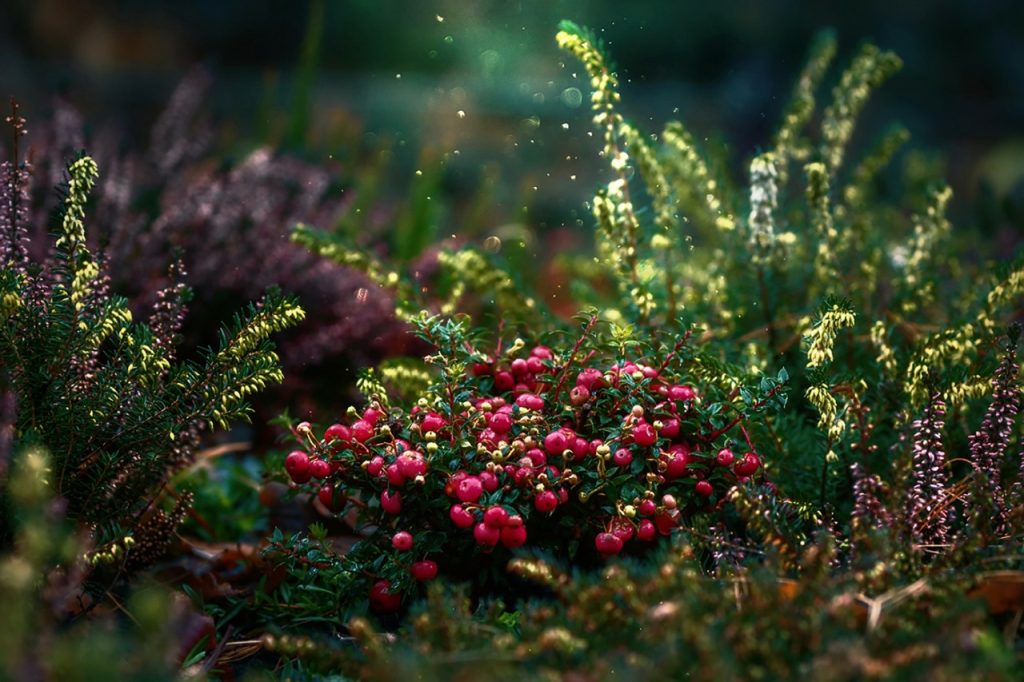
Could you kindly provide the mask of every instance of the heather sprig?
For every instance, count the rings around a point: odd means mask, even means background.
[[[97,546],[121,547],[126,537],[134,537],[134,547],[165,547],[184,508],[182,502],[169,517],[154,507],[164,482],[175,468],[187,463],[196,430],[206,424],[226,425],[249,414],[246,398],[282,376],[269,336],[301,320],[303,313],[292,300],[272,290],[222,332],[220,350],[209,352],[201,362],[173,359],[174,335],[181,318],[186,289],[175,286],[155,313],[154,327],[135,322],[125,299],[110,295],[104,260],[90,250],[86,235],[87,202],[99,174],[95,160],[84,155],[69,165],[64,203],[55,242],[55,258],[24,271],[17,261],[5,262],[0,279],[0,296],[4,302],[4,323],[0,332],[0,376],[15,395],[14,452],[30,444],[44,445],[51,454],[53,492],[66,500],[67,517],[89,529]],[[110,555],[121,567],[138,567],[142,549]],[[8,481],[0,478],[0,493],[9,495]]]

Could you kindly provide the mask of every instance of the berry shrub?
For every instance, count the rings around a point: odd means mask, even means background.
[[[439,351],[425,360],[440,368],[440,380],[410,407],[392,405],[380,390],[361,412],[349,409],[349,419],[318,430],[305,421],[291,429],[302,447],[287,456],[284,467],[294,485],[316,496],[325,508],[341,515],[356,507],[365,546],[351,555],[368,564],[353,574],[373,577],[368,584],[371,608],[381,612],[397,609],[400,595],[439,574],[459,580],[499,574],[480,567],[502,568],[513,550],[525,547],[588,565],[621,553],[643,553],[695,515],[720,513],[733,487],[764,476],[761,459],[748,429],[766,409],[783,405],[781,378],[763,380],[756,392],[697,381],[693,371],[698,364],[689,333],[669,344],[657,339],[616,344],[603,337],[594,316],[585,325],[577,341],[567,346],[527,345],[518,339],[509,347],[479,352],[466,336],[465,323],[424,317],[419,333]]]

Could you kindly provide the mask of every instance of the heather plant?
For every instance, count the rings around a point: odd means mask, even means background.
[[[179,331],[185,348],[197,348],[217,341],[211,332],[224,316],[274,285],[297,296],[301,305],[319,312],[281,335],[279,343],[287,384],[276,391],[273,410],[279,410],[286,395],[294,398],[311,394],[319,385],[310,378],[326,370],[343,379],[352,369],[404,351],[405,334],[393,315],[391,303],[358,273],[314,256],[287,240],[287,226],[299,222],[333,225],[339,223],[367,232],[375,231],[379,222],[401,210],[374,188],[381,180],[372,172],[352,177],[338,164],[315,164],[303,159],[298,151],[284,152],[266,144],[240,143],[226,150],[225,132],[212,121],[205,104],[215,85],[211,75],[199,67],[184,78],[153,125],[147,145],[131,146],[117,130],[100,126],[90,135],[80,115],[66,101],[56,100],[52,119],[35,125],[29,138],[35,171],[30,179],[26,208],[34,256],[44,259],[48,216],[58,207],[51,188],[61,180],[65,161],[86,147],[104,170],[92,205],[97,225],[90,233],[90,245],[108,261],[112,286],[127,297],[134,313],[141,314],[157,302],[158,292],[174,284],[167,276],[167,254],[176,252],[188,271],[185,281],[193,293],[192,313]]]
[[[55,223],[51,256],[41,261],[30,256],[25,239],[31,228],[27,218],[28,165],[16,157],[1,167],[3,200],[0,210],[0,292],[2,327],[0,338],[0,381],[13,396],[12,453],[5,453],[4,470],[30,446],[48,450],[52,493],[63,502],[66,519],[79,525],[91,537],[90,563],[110,579],[145,566],[164,552],[190,500],[186,494],[165,507],[162,491],[169,475],[189,462],[201,432],[249,417],[248,396],[283,378],[270,336],[302,320],[304,313],[293,300],[272,289],[221,330],[219,344],[194,359],[177,357],[176,337],[184,316],[189,290],[177,283],[160,292],[148,322],[135,322],[125,299],[111,294],[105,261],[86,244],[87,203],[100,172],[94,159],[83,155],[68,166],[62,206]],[[12,484],[5,472],[0,481],[5,511]],[[10,119],[16,138],[24,132],[16,109]],[[13,518],[4,514],[5,536]],[[171,268],[172,274],[184,275],[180,264]]]

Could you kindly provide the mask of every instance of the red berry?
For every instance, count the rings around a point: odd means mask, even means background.
[[[468,476],[459,482],[456,488],[456,496],[461,502],[468,503],[474,503],[480,498],[483,493],[483,486],[479,478],[472,476]]]
[[[354,439],[360,443],[363,443],[370,439],[374,434],[374,427],[370,422],[363,420],[358,420],[351,426],[351,434]]]
[[[644,519],[639,522],[636,534],[637,539],[644,541],[652,540],[656,536],[657,529],[654,523],[648,519]]]
[[[659,533],[663,535],[668,535],[676,527],[679,514],[678,510],[672,510],[672,511],[656,515],[654,518],[654,523]]]
[[[635,529],[632,523],[627,517],[617,516],[610,521],[610,532],[624,542],[628,542],[634,535]]]
[[[339,493],[336,498],[333,486],[325,485],[318,490],[318,500],[328,509],[336,512],[341,510],[344,506],[345,500],[343,494]]]
[[[400,473],[406,478],[414,478],[417,476],[425,474],[427,470],[427,464],[422,454],[416,451],[406,450],[397,458],[396,462]]]
[[[481,471],[478,477],[485,491],[490,492],[497,490],[499,483],[497,476],[491,472],[484,470],[486,471]]]
[[[510,369],[514,376],[521,377],[529,373],[528,365],[526,360],[522,358],[517,358],[511,362]]]
[[[522,546],[527,541],[527,530],[521,523],[521,518],[518,526],[507,525],[501,529],[500,536],[501,541],[504,546],[509,549],[513,549]]]
[[[710,497],[713,493],[713,486],[709,481],[705,480],[699,480],[695,486],[695,490],[697,494],[703,497]]]
[[[479,377],[487,376],[491,374],[492,368],[490,364],[486,363],[473,363],[471,367],[471,372],[474,376]]]
[[[723,448],[716,454],[716,461],[719,466],[726,467],[730,466],[733,462],[735,457],[733,452],[727,448]]]
[[[640,422],[633,430],[633,438],[636,443],[641,446],[650,446],[656,443],[658,436],[653,426],[645,422]]]
[[[573,461],[579,461],[586,457],[589,451],[589,442],[581,437],[577,436],[571,439],[570,448],[573,454]]]
[[[391,585],[389,581],[383,579],[375,582],[371,589],[369,597],[371,609],[376,612],[381,613],[387,613],[397,611],[401,604],[401,595],[396,593],[391,593]]]
[[[604,377],[602,372],[595,368],[585,368],[578,373],[576,381],[578,386],[582,386],[592,392],[596,389],[604,385]]]
[[[564,432],[560,430],[549,433],[544,440],[544,447],[547,452],[552,455],[560,455],[568,448],[568,441]]]
[[[456,504],[450,508],[449,516],[453,523],[458,527],[464,529],[471,527],[475,522],[475,516],[460,505]]]
[[[380,456],[375,456],[367,462],[366,471],[371,476],[378,476],[384,467],[385,460]]]
[[[604,532],[597,535],[595,539],[595,547],[602,555],[609,556],[618,554],[622,550],[623,542],[619,537],[609,532]]]
[[[662,419],[663,426],[659,433],[660,436],[668,438],[675,438],[680,433],[680,422],[677,418],[672,417],[668,418]]]
[[[735,473],[740,476],[747,477],[752,475],[757,471],[760,466],[760,458],[753,452],[748,452],[744,454],[743,458],[735,463],[734,468]]]
[[[488,525],[480,521],[474,528],[474,537],[477,543],[482,546],[493,547],[499,542],[501,534],[500,529]]]
[[[538,344],[531,351],[531,356],[544,360],[553,359],[553,351],[547,346]]]
[[[383,414],[380,410],[370,407],[364,410],[363,416],[363,420],[368,421],[371,425],[375,425],[379,420]]]
[[[682,452],[677,451],[675,452],[670,452],[667,462],[667,467],[665,473],[665,477],[670,480],[681,477],[687,473],[689,461],[689,456]]]
[[[656,511],[656,503],[651,499],[645,499],[640,502],[638,509],[639,513],[644,516],[648,516],[653,515]]]
[[[488,427],[497,434],[505,434],[509,432],[513,425],[513,420],[511,415],[506,412],[498,412],[491,415],[488,420]]]
[[[683,401],[695,399],[697,395],[695,391],[692,387],[684,385],[674,385],[669,388],[669,396],[672,400]]]
[[[633,454],[628,448],[618,448],[613,455],[613,462],[620,467],[627,467],[633,462]]]
[[[507,371],[499,371],[494,376],[494,389],[499,392],[505,392],[513,389],[516,383],[512,373]]]
[[[400,492],[396,491],[392,492],[386,490],[381,492],[380,497],[381,507],[387,514],[396,515],[400,513],[402,506]]]
[[[291,478],[295,483],[306,483],[311,477],[310,457],[305,452],[299,451],[293,451],[286,457],[284,465],[287,472]]]
[[[570,401],[573,406],[579,407],[585,404],[590,398],[591,394],[588,388],[579,384],[570,391]]]
[[[331,467],[329,463],[321,459],[314,459],[309,461],[309,473],[313,478],[320,479],[326,478],[331,473]]]
[[[484,514],[483,521],[486,525],[496,528],[500,528],[506,525],[509,516],[506,510],[499,506],[494,506],[487,509]]]
[[[558,505],[558,497],[552,490],[544,490],[537,495],[534,499],[534,505],[537,510],[543,513],[547,513],[553,511]]]
[[[434,579],[439,571],[436,562],[429,560],[421,560],[413,563],[411,567],[411,573],[416,580],[421,581],[426,581]]]
[[[414,542],[413,536],[408,531],[399,531],[392,536],[392,546],[399,551],[408,551],[412,549]]]
[[[439,415],[435,413],[427,413],[421,422],[421,428],[424,433],[429,432],[439,432],[446,424],[445,420]]]
[[[544,466],[547,462],[547,456],[543,451],[537,448],[532,448],[525,453],[526,458],[529,460],[531,465],[539,468]]]
[[[404,485],[406,479],[402,474],[398,464],[396,463],[392,463],[385,468],[385,474],[390,484],[397,487]]]
[[[543,373],[546,369],[541,358],[532,356],[526,360],[528,372],[535,375]]]
[[[330,443],[336,441],[343,443],[348,442],[351,437],[351,433],[348,427],[342,424],[335,423],[328,427],[325,432],[324,440]]]
[[[523,393],[518,395],[515,402],[519,407],[537,411],[543,410],[544,406],[544,399],[532,393]]]

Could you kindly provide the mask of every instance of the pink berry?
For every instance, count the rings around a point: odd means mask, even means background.
[[[743,457],[735,463],[734,468],[735,473],[740,476],[751,476],[757,471],[761,464],[760,459],[754,452],[746,452]]]
[[[730,466],[733,462],[735,458],[734,454],[729,448],[723,448],[716,454],[716,461],[719,466],[726,467]]]
[[[309,461],[309,473],[313,478],[320,479],[326,478],[331,473],[331,467],[329,463],[321,459],[314,459]]]
[[[335,423],[329,426],[325,431],[324,440],[329,443],[334,442],[344,443],[349,441],[351,437],[351,433],[348,427],[342,424]]]
[[[381,613],[387,613],[397,611],[401,604],[401,594],[391,592],[391,585],[389,581],[383,579],[375,582],[371,589],[369,597],[371,609],[376,612]]]
[[[636,534],[637,539],[644,541],[652,540],[656,536],[657,529],[654,523],[648,519],[644,519],[639,522]]]
[[[544,490],[534,498],[534,505],[537,510],[543,513],[547,513],[553,511],[558,505],[558,497],[552,490]]]
[[[363,415],[363,420],[368,421],[371,425],[375,425],[379,420],[383,414],[380,410],[371,407],[365,409]]]
[[[497,477],[495,474],[485,470],[486,471],[481,471],[478,477],[485,491],[490,492],[494,492],[499,486],[499,482]]]
[[[292,480],[296,483],[306,483],[311,477],[310,459],[307,453],[300,451],[293,451],[285,458],[285,468]]]
[[[577,385],[582,386],[592,392],[596,389],[604,385],[604,376],[602,372],[595,368],[585,368],[578,373],[576,381]]]
[[[435,413],[428,413],[421,422],[421,428],[424,433],[429,432],[439,432],[446,424],[445,420],[439,415]]]
[[[630,520],[621,516],[615,516],[610,523],[610,532],[624,542],[628,542],[635,535],[635,528]]]
[[[656,503],[651,499],[645,499],[640,502],[638,509],[639,513],[643,516],[652,516],[656,511]]]
[[[525,527],[521,525],[515,526],[507,525],[501,529],[500,536],[501,541],[504,546],[509,549],[513,549],[522,546],[527,541],[527,531]]]
[[[380,497],[381,507],[387,514],[396,515],[401,512],[402,505],[400,492],[394,490],[393,492],[385,490],[381,492]]]
[[[525,456],[529,460],[531,465],[540,468],[547,464],[547,456],[543,451],[537,448],[532,448],[526,452]]]
[[[397,487],[404,485],[406,479],[402,474],[398,464],[396,463],[392,463],[385,468],[385,474],[390,484]]]
[[[513,389],[516,383],[514,377],[511,372],[502,370],[494,374],[494,389],[499,392],[505,392]]]
[[[384,467],[385,461],[382,456],[375,456],[367,462],[366,470],[369,475],[374,477],[380,474]]]
[[[370,422],[363,420],[358,420],[351,426],[351,434],[354,439],[360,443],[363,443],[370,439],[374,434],[374,427]]]
[[[549,433],[544,440],[544,447],[547,452],[552,455],[560,455],[568,448],[568,442],[565,434],[560,430]]]
[[[672,400],[681,401],[694,400],[697,394],[692,387],[684,385],[676,385],[669,388],[669,396]]]
[[[438,572],[438,567],[435,561],[429,560],[421,560],[413,563],[411,567],[411,573],[416,580],[421,581],[429,581],[436,577]]]
[[[511,362],[510,369],[515,377],[520,377],[529,373],[528,365],[526,360],[522,358],[517,358]]]
[[[681,427],[680,422],[677,418],[671,417],[660,420],[664,423],[659,433],[659,435],[670,439],[678,436]]]
[[[408,551],[412,549],[414,542],[413,536],[408,531],[399,531],[392,536],[392,546],[399,551]]]
[[[633,454],[629,449],[623,448],[618,448],[613,455],[613,462],[620,467],[627,467],[633,462]]]
[[[579,384],[570,391],[570,401],[573,406],[580,407],[584,405],[590,398],[591,394],[588,388]]]
[[[571,439],[570,448],[573,454],[573,461],[579,461],[586,457],[589,451],[589,442],[583,438],[578,436]]]
[[[658,436],[652,425],[642,422],[633,429],[633,438],[636,443],[641,446],[652,446],[657,440]]]
[[[526,360],[528,373],[536,375],[543,373],[546,369],[541,358],[532,356]]]
[[[533,393],[523,393],[518,395],[515,402],[518,406],[532,410],[537,411],[543,410],[544,406],[544,399]]]
[[[487,509],[484,514],[483,521],[486,525],[496,528],[500,528],[506,525],[509,516],[506,510],[498,505]]]
[[[488,421],[488,427],[497,434],[505,434],[509,432],[513,425],[513,420],[510,414],[503,412],[498,412],[491,415]]]
[[[479,545],[489,547],[493,547],[499,542],[501,534],[500,529],[488,525],[480,521],[474,528],[474,538]]]
[[[479,478],[472,476],[468,476],[459,482],[456,488],[456,496],[461,502],[468,503],[474,503],[480,498],[483,493],[483,486]]]
[[[544,360],[548,360],[553,358],[553,351],[547,346],[539,344],[532,349],[531,350],[531,356]]]
[[[475,516],[460,505],[456,504],[450,508],[449,516],[453,523],[458,527],[464,529],[471,527],[475,522]]]
[[[400,473],[406,478],[413,478],[426,473],[427,467],[426,461],[421,453],[410,450],[406,450],[397,458],[396,462]]]
[[[618,554],[622,550],[623,544],[622,539],[609,532],[604,532],[597,535],[595,539],[595,547],[602,555],[609,556]]]
[[[333,487],[329,485],[325,485],[320,488],[317,495],[320,502],[328,509],[332,511],[340,511],[345,505],[344,495],[340,494],[336,495]]]

